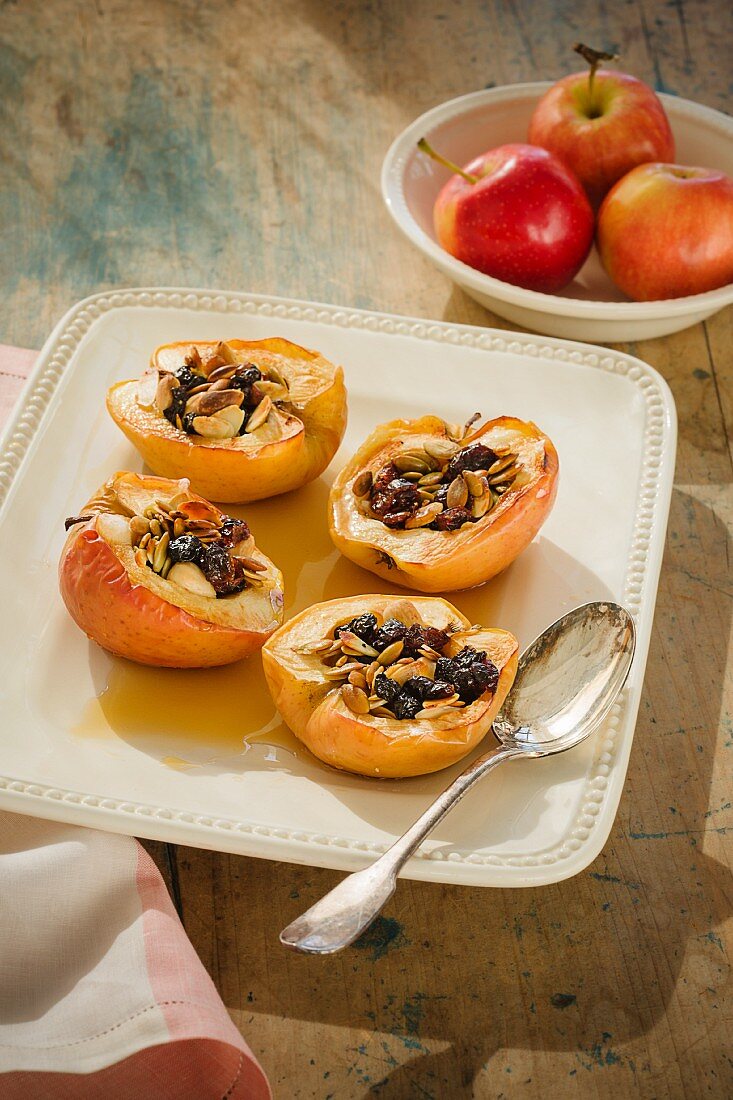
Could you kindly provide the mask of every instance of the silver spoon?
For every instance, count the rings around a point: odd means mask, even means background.
[[[566,751],[583,741],[605,719],[629,672],[635,647],[635,628],[630,614],[619,604],[595,601],[574,609],[545,630],[522,654],[513,687],[492,727],[500,744],[471,763],[428,808],[406,833],[369,867],[351,874],[279,934],[284,946],[309,954],[335,953],[352,943],[372,922],[395,890],[399,871],[435,827],[477,781],[504,761],[526,757],[536,758]]]

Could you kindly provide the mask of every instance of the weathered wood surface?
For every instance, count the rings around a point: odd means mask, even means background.
[[[291,956],[277,945],[277,930],[336,881],[336,874],[184,849],[169,853],[184,923],[230,1010],[265,1066],[279,1097],[655,1097],[727,1097],[733,1093],[729,967],[732,725],[727,657],[733,596],[729,548],[733,415],[733,310],[701,327],[628,348],[660,369],[672,386],[681,418],[677,477],[647,681],[625,793],[613,834],[602,856],[583,875],[548,889],[488,891],[405,883],[377,928],[359,947],[327,962]],[[103,0],[81,5],[70,0],[6,2],[0,5],[0,214],[3,236],[1,340],[37,347],[61,312],[85,293],[120,284],[217,285],[502,326],[435,272],[394,230],[379,198],[379,166],[388,142],[415,114],[449,97],[487,85],[562,75],[573,62],[567,46],[578,38],[619,50],[627,67],[659,88],[725,109],[729,102],[733,17],[725,0],[572,4],[491,0],[485,3],[392,2]]]

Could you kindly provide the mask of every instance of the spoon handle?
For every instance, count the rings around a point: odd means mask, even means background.
[[[499,746],[474,761],[450,784],[404,834],[369,867],[349,875],[325,896],[281,932],[280,941],[284,945],[305,953],[326,954],[337,952],[352,943],[372,922],[395,890],[398,873],[428,835],[477,781],[504,761],[523,754],[522,748]]]

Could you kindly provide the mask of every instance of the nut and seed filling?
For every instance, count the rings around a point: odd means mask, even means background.
[[[193,348],[181,367],[175,372],[159,371],[154,404],[157,410],[175,427],[189,434],[211,439],[230,438],[251,433],[264,425],[275,407],[289,399],[289,384],[273,364],[261,369],[253,363],[237,361],[229,345],[220,340],[211,357],[204,363],[197,348]]]
[[[443,652],[455,630],[443,630],[424,624],[409,625],[397,618],[365,613],[335,628],[330,636],[301,648],[301,652],[318,656],[325,667],[325,678],[341,684],[340,693],[347,707],[355,714],[402,720],[407,719],[437,718],[461,710],[487,692],[495,693],[499,679],[499,671],[485,652],[466,645],[454,656],[445,656]]]
[[[220,598],[239,593],[249,586],[258,586],[262,581],[261,575],[267,567],[246,554],[254,549],[254,540],[245,521],[215,512],[196,501],[183,502],[175,509],[158,500],[141,513],[130,517],[129,524],[136,563],[197,594],[210,595]]]
[[[364,470],[354,480],[352,488],[362,514],[379,520],[390,529],[424,529],[452,531],[477,522],[492,511],[512,485],[518,473],[517,456],[506,450],[496,451],[477,440],[464,446],[446,439],[425,442],[423,447],[402,450],[389,462],[376,471]]]

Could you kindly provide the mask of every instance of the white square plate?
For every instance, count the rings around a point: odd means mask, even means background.
[[[285,336],[344,364],[351,410],[344,445],[324,478],[297,493],[233,511],[246,515],[263,550],[280,563],[285,573],[286,615],[320,599],[388,588],[335,553],[327,536],[325,510],[328,482],[345,459],[377,422],[432,411],[459,422],[478,409],[487,417],[506,413],[535,421],[553,438],[560,456],[560,489],[554,511],[536,541],[501,577],[481,588],[449,598],[473,620],[508,628],[525,644],[563,612],[586,600],[614,598],[632,610],[638,626],[637,656],[624,695],[603,728],[584,745],[557,758],[509,764],[474,790],[437,830],[406,870],[410,877],[476,885],[529,885],[553,882],[578,872],[598,854],[611,828],[624,781],[645,667],[673,476],[676,430],[674,406],[667,385],[649,365],[612,351],[551,339],[233,293],[145,290],[94,296],[74,307],[51,334],[0,449],[2,727],[0,731],[0,808],[169,841],[319,866],[356,870],[391,843],[459,770],[403,781],[376,781],[337,772],[320,764],[288,736],[266,692],[258,658],[221,670],[187,672],[143,669],[111,657],[87,640],[69,618],[58,594],[55,569],[64,537],[63,523],[115,469],[141,469],[141,459],[106,415],[103,395],[113,381],[138,375],[155,345],[177,339]]]

